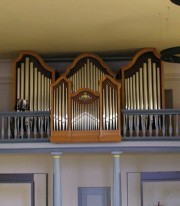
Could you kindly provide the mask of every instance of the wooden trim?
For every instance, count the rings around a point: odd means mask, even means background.
[[[26,55],[28,55],[32,56],[37,59],[44,68],[52,73],[52,82],[56,81],[55,80],[55,70],[49,66],[49,65],[45,63],[43,59],[42,60],[41,56],[34,52],[30,51],[26,50],[28,51],[24,51],[20,52],[19,56],[13,60],[13,63],[14,65],[19,61]]]
[[[80,93],[84,91],[86,91],[92,93],[94,96],[99,97],[99,93],[95,91],[88,88],[82,88],[77,91],[71,94],[71,97],[75,97],[76,96]]]
[[[120,134],[120,131],[116,130],[108,130],[110,131],[105,130],[100,132],[99,130],[93,130],[89,131],[53,131],[50,138],[50,142],[53,143],[89,143],[108,142],[119,142],[123,139],[122,138]]]
[[[62,75],[63,76],[67,76],[71,70],[72,69],[74,68],[79,61],[81,61],[81,59],[88,57],[94,58],[95,59],[100,63],[102,67],[106,69],[107,73],[113,77],[114,79],[116,75],[104,61],[97,55],[90,53],[84,53],[76,57],[74,61],[70,64]]]
[[[128,65],[126,65],[121,68],[123,71],[127,70],[133,66],[136,62],[140,56],[148,52],[152,52],[155,56],[156,58],[160,59],[160,55],[155,48],[146,48],[142,49],[136,53],[132,60],[130,61]]]

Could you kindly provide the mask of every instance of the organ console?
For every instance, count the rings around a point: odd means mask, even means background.
[[[77,57],[67,69],[62,76],[57,79],[51,86],[51,92],[52,96],[51,101],[51,139],[50,137],[51,142],[102,142],[119,141],[121,140],[120,127],[120,83],[115,79],[115,75],[105,63],[97,56],[93,54],[87,53],[88,54],[83,54]]]

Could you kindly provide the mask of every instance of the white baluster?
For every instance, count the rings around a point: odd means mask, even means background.
[[[152,136],[152,125],[153,119],[153,115],[149,115],[149,136]]]
[[[40,126],[41,124],[40,130],[41,138],[43,138],[43,117],[40,118],[41,123]]]
[[[4,139],[4,117],[2,117],[1,132],[2,139]]]
[[[123,128],[123,136],[126,137],[127,129],[127,115],[124,115],[123,121],[124,119],[123,123],[124,121]]]
[[[155,115],[155,127],[156,131],[156,135],[157,137],[159,132],[158,119],[158,115]]]
[[[166,131],[165,126],[165,115],[163,115],[163,119],[162,128],[162,135],[165,136],[165,129]]]
[[[14,117],[14,134],[15,140],[17,137],[17,119],[18,118]]]
[[[169,118],[169,136],[172,136],[172,115],[170,113]]]
[[[50,121],[49,123],[49,117],[46,117],[47,127],[47,132],[46,130],[47,134],[48,139],[50,135],[50,123],[49,125]]]
[[[145,136],[145,130],[146,126],[145,125],[146,119],[146,115],[141,115],[141,125],[144,138]]]
[[[21,117],[21,127],[20,125],[21,129],[20,127],[21,135],[21,139],[23,139],[24,133],[24,128],[23,127],[24,125],[23,120],[24,122],[24,117]]]
[[[130,137],[132,137],[133,127],[133,115],[130,115],[129,118],[129,125]]]
[[[37,117],[34,117],[34,129],[33,127],[34,134],[34,138],[38,137],[37,136]]]
[[[136,136],[139,137],[139,115],[135,115],[134,120],[135,129],[136,133]]]
[[[28,138],[29,140],[30,136],[30,122],[29,118],[31,117],[27,116],[29,117],[25,117],[25,122],[26,130]]]
[[[176,114],[176,136],[178,136],[179,132],[179,123],[178,114]]]
[[[11,132],[10,127],[10,117],[8,117],[8,139],[10,139]]]

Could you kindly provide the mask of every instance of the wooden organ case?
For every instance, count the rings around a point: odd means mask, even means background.
[[[13,63],[14,67],[15,85],[15,100],[16,110],[26,110],[26,109],[30,111],[50,111],[50,84],[55,81],[55,70],[51,68],[46,64],[44,62],[39,55],[36,54],[32,52],[24,51],[25,52],[21,52],[19,56],[15,59]],[[26,101],[24,102],[29,106],[23,105],[22,101]]]
[[[78,56],[66,70],[63,75],[58,78],[51,86],[51,134],[50,141],[55,143],[72,142],[117,142],[121,140],[120,117],[120,83],[115,79],[115,75],[103,61],[97,56],[93,54],[88,53]]]

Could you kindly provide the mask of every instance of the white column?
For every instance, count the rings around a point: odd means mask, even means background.
[[[120,170],[120,156],[122,152],[115,152],[111,153],[113,154],[113,206],[121,206],[121,187]]]
[[[53,171],[53,206],[62,206],[62,202],[61,187],[61,174],[60,163],[60,159],[61,153],[52,153],[53,157],[53,162],[54,166]]]

